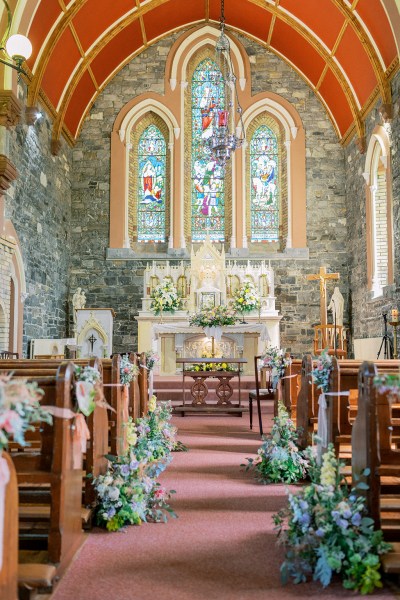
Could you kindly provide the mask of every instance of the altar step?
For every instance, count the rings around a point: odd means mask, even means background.
[[[161,401],[172,401],[172,405],[181,404],[183,400],[183,395],[182,391],[183,387],[182,380],[182,376],[154,376],[154,390],[157,394],[157,398]],[[248,391],[255,388],[255,381],[253,376],[241,376],[241,396],[242,404],[248,406]],[[207,386],[209,390],[209,400],[216,399],[215,392],[218,382],[216,379],[207,379]],[[231,401],[238,401],[239,393],[237,385],[239,380],[234,379],[232,383],[234,390]],[[190,393],[190,383],[188,379],[186,381],[186,399],[189,403]]]

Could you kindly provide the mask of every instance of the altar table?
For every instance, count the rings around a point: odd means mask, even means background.
[[[241,358],[224,357],[218,358],[189,358],[177,358],[176,362],[182,365],[183,401],[183,405],[174,407],[174,412],[181,413],[183,417],[185,412],[230,413],[234,413],[241,417],[243,412],[249,410],[241,406],[241,367],[246,364],[248,360]],[[231,365],[237,365],[236,370],[223,370],[197,371],[186,368],[186,365],[206,364],[211,364],[209,365],[225,363]],[[206,381],[209,378],[213,378],[218,380],[218,384],[216,389],[217,403],[206,403],[209,391]],[[238,377],[238,393],[239,391],[238,403],[234,404],[230,400],[234,391],[231,382],[234,377]],[[194,380],[190,388],[190,393],[193,399],[190,405],[186,403],[186,378],[191,378]]]

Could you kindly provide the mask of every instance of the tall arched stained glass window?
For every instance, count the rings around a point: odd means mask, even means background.
[[[151,123],[143,132],[139,139],[138,148],[137,225],[137,238],[139,242],[153,241],[158,242],[165,242],[166,234],[166,220],[165,216],[166,210],[166,143],[164,137],[159,128]]]
[[[208,233],[212,241],[225,241],[225,198],[224,179],[222,170],[211,158],[209,150],[205,148],[205,142],[213,133],[215,114],[215,109],[225,105],[224,86],[221,72],[215,62],[210,58],[206,58],[198,65],[193,74],[191,85],[191,120],[192,128],[191,179],[191,236],[193,242],[203,241]]]
[[[250,143],[250,166],[251,188],[250,202],[251,242],[270,241],[277,241],[279,237],[279,200],[280,196],[279,189],[279,167],[278,144],[277,138],[273,131],[266,125],[261,125],[254,131]]]

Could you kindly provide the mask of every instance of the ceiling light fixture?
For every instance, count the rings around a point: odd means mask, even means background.
[[[224,0],[221,0],[220,35],[217,40],[215,49],[216,55],[216,61],[221,72],[225,90],[225,99],[224,106],[215,108],[215,114],[213,132],[211,136],[205,141],[206,145],[210,151],[213,158],[223,169],[233,152],[242,146],[245,140],[245,134],[242,116],[243,111],[240,105],[236,85],[237,78],[234,73],[233,65],[230,50],[230,43],[228,38],[225,33]],[[236,107],[236,112],[239,116],[239,123],[237,127],[235,124],[235,105]]]

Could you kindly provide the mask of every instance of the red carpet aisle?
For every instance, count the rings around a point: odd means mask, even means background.
[[[179,429],[179,439],[190,447],[190,453],[174,453],[174,460],[162,479],[166,486],[177,491],[173,505],[180,518],[165,524],[145,524],[140,527],[131,527],[126,532],[109,534],[99,530],[92,533],[72,566],[60,583],[52,600],[254,600],[321,597],[327,600],[339,597],[356,598],[354,594],[346,592],[338,585],[324,592],[315,584],[280,586],[279,569],[282,558],[282,549],[276,547],[271,516],[285,503],[285,486],[262,486],[255,483],[251,474],[246,474],[238,468],[244,458],[255,452],[259,444],[257,435],[249,432],[247,419],[200,417],[176,418]],[[393,598],[390,591],[374,595],[374,599]]]

